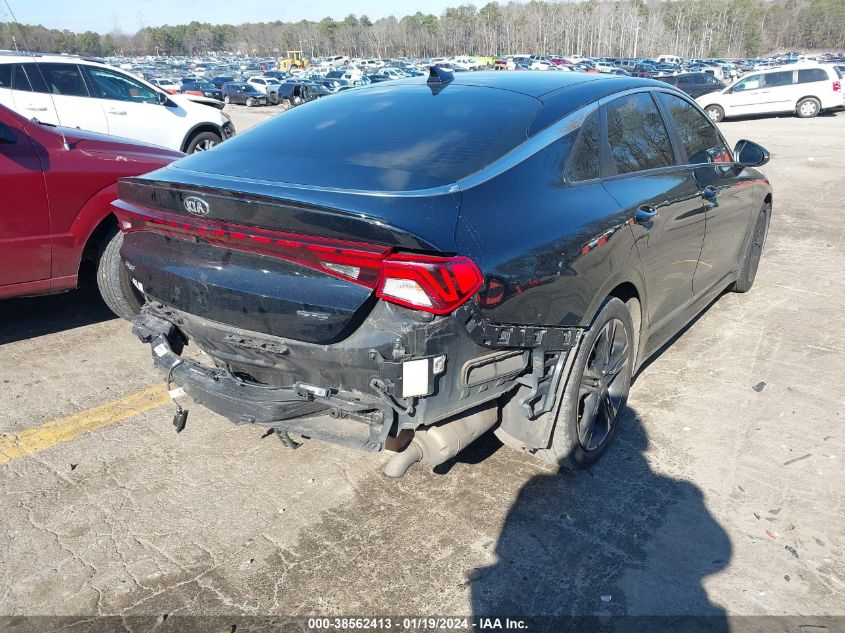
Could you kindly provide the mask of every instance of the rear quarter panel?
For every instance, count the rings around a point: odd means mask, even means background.
[[[502,175],[464,192],[456,239],[459,251],[476,260],[486,279],[478,300],[482,313],[496,323],[577,326],[587,326],[607,293],[622,281],[629,281],[641,289],[639,264],[632,233],[621,208],[598,182],[572,186],[564,182],[563,174],[569,151],[562,139]]]

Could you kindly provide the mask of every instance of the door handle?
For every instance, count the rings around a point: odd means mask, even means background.
[[[711,185],[706,187],[702,190],[701,194],[703,198],[710,201],[714,201],[717,199],[719,191],[716,187]]]
[[[650,222],[658,215],[658,211],[655,207],[648,205],[642,205],[634,212],[633,219],[636,224],[646,224]]]
[[[47,111],[48,107],[30,105],[25,107],[25,109],[32,111]]]
[[[120,110],[116,110],[112,109],[108,111],[109,114],[118,115],[127,115],[126,111]]]

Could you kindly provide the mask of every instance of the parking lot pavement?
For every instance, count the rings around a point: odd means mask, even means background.
[[[401,480],[388,480],[379,473],[386,455],[361,454],[312,441],[292,452],[258,429],[237,427],[201,408],[192,408],[186,431],[177,435],[171,425],[173,405],[141,407],[132,395],[161,383],[145,348],[131,336],[129,324],[110,317],[91,292],[1,302],[0,314],[0,443],[10,455],[0,466],[0,614],[74,615],[249,614],[600,614],[817,615],[845,613],[845,508],[842,503],[843,419],[845,252],[841,202],[845,113],[808,120],[783,117],[723,123],[728,141],[751,138],[770,148],[773,161],[764,168],[774,186],[774,215],[755,289],[746,295],[725,294],[638,376],[616,443],[590,472],[559,475],[487,437],[437,472],[417,465]],[[32,428],[38,444],[30,455],[11,454],[16,435]],[[97,425],[97,406],[124,414],[122,420]],[[239,131],[260,115],[232,109]]]

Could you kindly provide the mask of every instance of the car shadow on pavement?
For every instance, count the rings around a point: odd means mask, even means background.
[[[80,289],[60,294],[35,297],[7,299],[0,300],[0,345],[72,329],[117,318],[102,301],[95,284],[91,286],[83,285]]]
[[[600,461],[588,471],[536,475],[523,488],[507,516],[495,548],[496,564],[480,569],[471,585],[473,616],[526,617],[559,616],[547,622],[547,630],[594,630],[596,623],[579,619],[597,616],[642,616],[646,630],[665,630],[654,616],[696,616],[696,628],[709,631],[728,631],[724,609],[709,600],[702,579],[726,568],[733,552],[729,537],[705,506],[702,493],[695,485],[655,473],[646,458],[647,436],[636,412],[628,407],[623,414],[615,441]],[[607,630],[626,630],[631,622],[625,618]],[[545,631],[544,621],[534,622]]]

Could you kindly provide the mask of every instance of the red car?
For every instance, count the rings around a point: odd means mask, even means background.
[[[139,175],[159,168],[184,155],[178,152],[129,140],[68,128],[57,128],[24,118],[0,105],[0,176],[3,184],[4,202],[0,210],[0,298],[51,293],[76,288],[81,264],[89,260],[96,265],[98,286],[106,304],[119,316],[131,318],[143,303],[140,295],[135,292],[119,256],[122,237],[109,204],[117,198],[116,183],[119,178]]]

